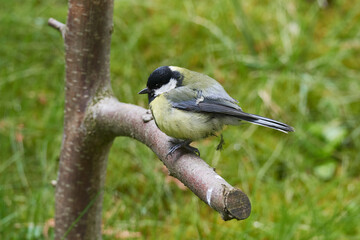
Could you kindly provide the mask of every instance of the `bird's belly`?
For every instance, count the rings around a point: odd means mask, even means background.
[[[180,139],[192,140],[196,140],[204,138],[222,129],[223,125],[222,121],[214,117],[210,114],[205,114],[193,112],[185,111],[170,107],[164,107],[161,98],[157,98],[152,101],[156,104],[151,104],[150,107],[155,121],[160,130],[169,136]]]

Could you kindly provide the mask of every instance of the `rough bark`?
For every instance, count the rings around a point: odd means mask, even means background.
[[[60,157],[59,171],[56,189],[56,212],[55,223],[56,239],[101,239],[101,217],[103,188],[105,180],[107,157],[113,138],[102,133],[87,119],[87,109],[98,96],[111,92],[109,68],[110,58],[110,45],[112,28],[113,2],[104,0],[90,1],[70,0],[66,31],[62,32],[65,39],[65,52],[66,70],[64,128],[63,140]]]
[[[129,136],[142,142],[152,149],[168,168],[171,175],[179,179],[202,200],[221,214],[224,220],[235,219],[244,219],[248,217],[251,209],[249,200],[245,194],[230,185],[199,157],[181,150],[177,151],[170,157],[166,158],[169,147],[169,138],[156,127],[153,121],[145,122],[142,117],[146,115],[146,110],[140,107],[118,102],[111,92],[109,68],[110,46],[112,27],[113,1],[102,0],[92,1],[70,0],[67,24],[65,25],[53,19],[49,19],[49,25],[59,30],[63,35],[65,42],[66,73],[65,94],[64,130],[56,189],[55,239],[101,239],[101,225],[103,190],[105,179],[108,153],[114,138],[118,136]]]

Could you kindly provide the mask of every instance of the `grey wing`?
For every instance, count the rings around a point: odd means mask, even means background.
[[[233,115],[242,112],[241,108],[237,105],[235,100],[228,95],[225,90],[221,91],[217,91],[217,94],[215,94],[216,89],[210,88],[203,90],[192,89],[188,87],[178,87],[170,92],[166,96],[171,103],[173,107],[183,110],[196,112],[219,113],[229,115]]]
[[[215,99],[207,98],[200,93],[196,98],[188,99],[184,99],[180,101],[172,102],[172,106],[178,109],[194,112],[221,114],[238,117],[240,116],[249,117],[247,113],[243,112],[240,107],[236,104],[227,100],[221,99]]]

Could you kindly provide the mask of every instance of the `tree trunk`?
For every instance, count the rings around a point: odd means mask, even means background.
[[[114,136],[104,133],[95,125],[93,119],[88,114],[88,107],[95,102],[97,97],[111,92],[109,71],[113,8],[113,0],[95,0],[70,0],[68,16],[65,33],[66,79],[66,90],[63,143],[61,149],[59,171],[56,189],[56,234],[56,239],[101,239],[101,224],[102,198],[106,172],[107,158]]]

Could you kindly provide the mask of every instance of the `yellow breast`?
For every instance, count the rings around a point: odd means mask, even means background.
[[[223,123],[209,114],[205,114],[199,113],[180,110],[172,107],[163,94],[155,98],[150,104],[150,108],[155,121],[160,130],[169,136],[180,139],[189,140],[196,140],[204,138],[222,129]]]

